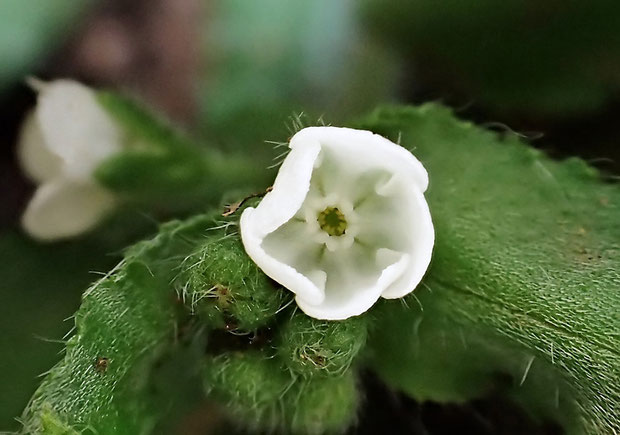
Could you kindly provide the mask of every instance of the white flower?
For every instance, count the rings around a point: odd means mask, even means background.
[[[413,291],[422,278],[430,262],[434,238],[434,232],[429,210],[423,194],[428,184],[428,175],[421,163],[407,150],[372,132],[338,127],[310,127],[299,131],[290,141],[290,152],[282,164],[273,187],[256,208],[247,208],[242,214],[240,224],[242,241],[249,256],[270,277],[296,294],[297,305],[308,315],[320,319],[338,320],[361,314],[370,308],[381,296],[388,299],[399,298]]]
[[[22,226],[32,236],[41,240],[54,240],[76,236],[92,228],[113,209],[116,203],[116,197],[97,183],[93,176],[98,164],[121,149],[121,133],[115,123],[98,103],[94,92],[85,86],[71,80],[60,80],[48,83],[33,80],[31,84],[39,92],[35,110],[29,114],[23,124],[18,145],[18,156],[25,173],[39,185],[22,216]]]

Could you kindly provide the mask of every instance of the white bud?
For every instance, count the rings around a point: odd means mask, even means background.
[[[29,234],[37,239],[49,241],[77,236],[93,228],[112,210],[117,202],[114,195],[98,184],[94,178],[94,171],[106,159],[121,149],[121,132],[111,118],[99,104],[95,93],[89,88],[74,81],[62,80],[46,83],[37,80],[32,82],[38,96],[36,107],[23,123],[18,145],[18,156],[25,173],[39,185],[22,217],[22,225]]]

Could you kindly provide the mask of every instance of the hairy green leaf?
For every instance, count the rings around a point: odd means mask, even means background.
[[[182,223],[173,222],[163,226],[159,235],[151,240],[139,243],[126,252],[125,259],[115,269],[88,289],[83,296],[82,304],[75,316],[75,334],[67,341],[65,358],[51,370],[33,397],[23,416],[24,432],[37,434],[47,428],[46,421],[54,420],[56,425],[67,425],[82,432],[135,434],[148,432],[156,423],[162,412],[156,405],[149,377],[153,365],[176,341],[175,333],[177,322],[175,296],[170,283],[176,272],[175,267],[196,244],[205,239],[208,229],[213,226],[213,216],[202,215]]]
[[[449,110],[433,103],[416,108],[396,108],[376,111],[362,125],[399,142],[419,157],[429,172],[431,186],[427,194],[436,229],[436,244],[432,266],[423,284],[406,301],[410,308],[403,308],[400,301],[387,302],[377,312],[380,322],[371,340],[372,366],[391,384],[420,399],[464,400],[494,388],[502,388],[536,414],[559,419],[570,433],[612,433],[620,431],[620,190],[616,184],[605,184],[596,171],[577,158],[555,163],[524,144],[514,135],[498,135],[455,118]]]

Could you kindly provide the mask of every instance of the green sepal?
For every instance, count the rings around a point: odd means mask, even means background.
[[[279,356],[284,363],[292,372],[305,376],[319,375],[340,376],[347,371],[366,342],[368,327],[370,316],[366,315],[358,316],[340,321],[325,321],[312,318],[297,310],[281,327],[276,347]]]
[[[123,150],[110,157],[98,166],[95,176],[99,183],[129,201],[153,204],[169,209],[185,209],[190,208],[201,210],[219,200],[224,192],[235,188],[239,189],[246,188],[260,177],[260,172],[247,158],[239,156],[225,156],[214,148],[201,145],[190,139],[188,135],[174,128],[161,118],[152,113],[133,100],[111,92],[101,91],[97,93],[99,102],[115,120],[122,130]]]

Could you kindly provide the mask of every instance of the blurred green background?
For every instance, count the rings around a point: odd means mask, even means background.
[[[14,142],[23,116],[34,103],[34,97],[23,82],[29,74],[44,78],[71,77],[95,86],[121,90],[138,98],[213,148],[251,154],[258,166],[270,167],[278,154],[267,141],[287,141],[296,120],[340,124],[385,103],[437,100],[456,108],[460,116],[496,129],[519,131],[555,158],[578,155],[600,168],[612,180],[620,170],[620,3],[614,1],[505,0],[384,2],[377,0],[343,1],[157,0],[111,1],[80,0],[3,0],[0,4],[0,197],[4,206],[0,207],[0,350],[0,430],[18,428],[16,419],[38,383],[38,376],[58,361],[62,337],[71,329],[71,318],[85,287],[114,264],[122,247],[138,234],[146,234],[155,228],[153,221],[136,210],[128,212],[136,230],[114,238],[113,226],[76,241],[42,246],[28,239],[18,229],[18,218],[34,188],[23,177],[15,161]],[[522,433],[557,433],[557,428],[535,426],[516,406],[491,398],[461,406],[443,406],[392,400],[395,395],[370,377],[366,382],[369,406],[359,430],[371,431],[385,420],[394,421],[396,434],[401,424],[403,433],[446,433],[457,427],[485,433],[478,425],[481,414],[496,429],[509,416],[525,425]]]

